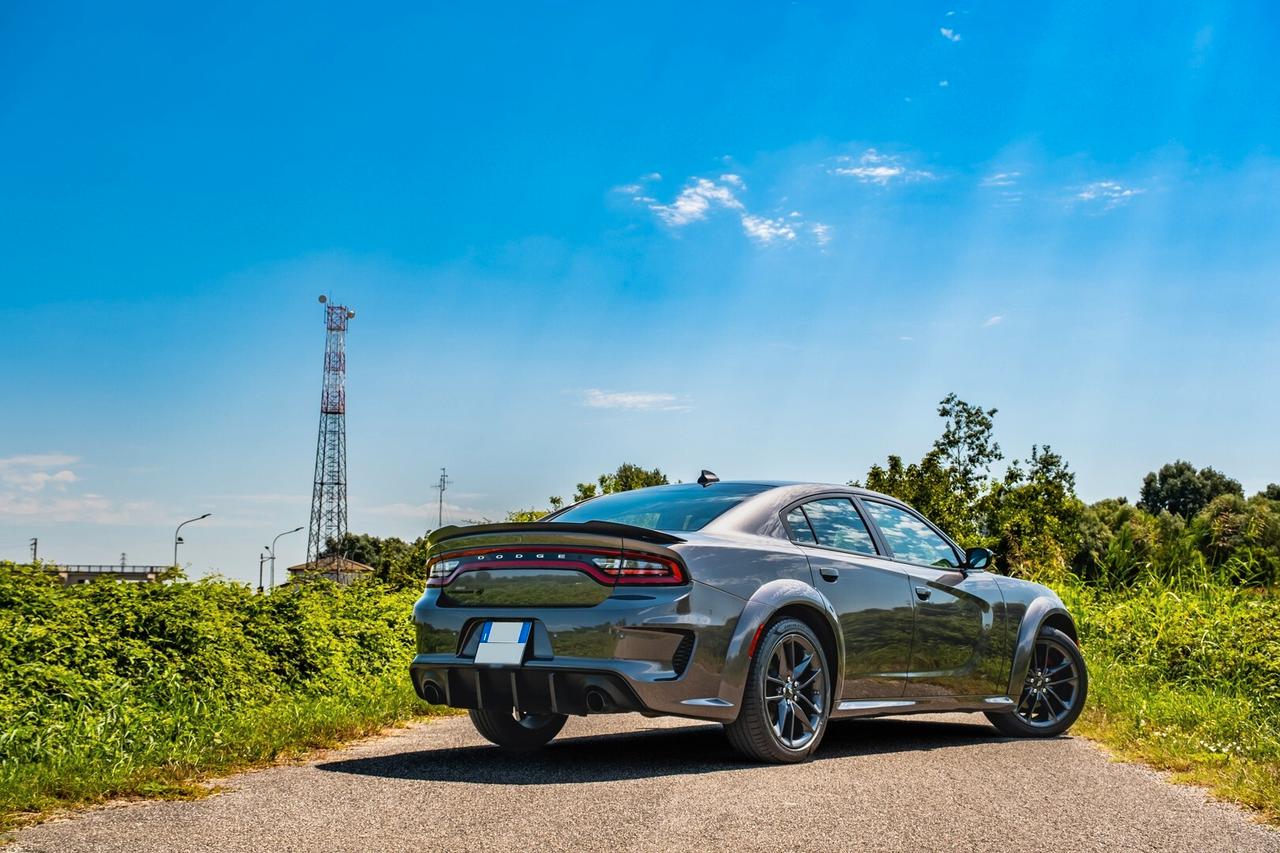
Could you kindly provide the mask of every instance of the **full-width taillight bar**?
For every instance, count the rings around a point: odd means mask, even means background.
[[[428,587],[443,587],[465,572],[483,570],[557,568],[584,572],[600,583],[606,585],[676,585],[685,583],[687,579],[683,566],[677,561],[665,556],[638,551],[619,550],[503,547],[451,552],[428,560]]]

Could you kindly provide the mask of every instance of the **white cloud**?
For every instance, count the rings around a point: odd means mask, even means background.
[[[960,34],[953,29],[944,27],[939,30],[940,34],[946,39],[954,43],[960,42],[962,38]]]
[[[51,452],[53,453],[23,454],[0,458],[0,470],[24,467],[31,467],[44,468],[66,466],[74,464],[80,461],[78,457],[63,453]]]
[[[949,87],[949,80],[944,79],[939,81],[938,86],[944,88]]]
[[[24,521],[69,522],[121,525],[156,522],[157,507],[149,502],[134,502],[118,503],[101,495],[92,493],[75,494],[68,488],[81,480],[71,468],[81,461],[78,457],[63,453],[23,454],[0,458],[0,512],[0,517],[20,518]]]
[[[749,237],[763,244],[768,244],[778,239],[793,241],[796,237],[796,231],[781,218],[770,219],[749,214],[744,214],[741,219],[744,230]]]
[[[995,326],[1003,322],[1005,316],[1001,315],[994,315],[990,317],[983,323],[983,327],[987,328]]]
[[[691,408],[675,394],[656,392],[622,391],[606,391],[599,389],[588,389],[582,392],[582,402],[586,407],[604,409],[617,409],[635,411],[682,411]]]
[[[713,208],[718,207],[741,211],[743,206],[730,187],[705,178],[697,178],[683,188],[678,196],[671,204],[665,205],[654,203],[649,206],[663,222],[672,227],[679,227],[705,219]]]
[[[736,215],[746,236],[760,245],[794,242],[807,227],[821,246],[829,240],[829,229],[814,230],[804,222],[801,211],[792,211],[784,216],[770,217],[751,212],[739,195],[748,189],[742,177],[734,173],[725,173],[714,179],[699,177],[690,179],[670,203],[664,204],[646,196],[634,196],[633,201],[648,208],[666,225],[672,228],[681,228],[707,219],[718,211],[728,211]],[[630,191],[635,184],[617,188],[622,191]]]
[[[899,336],[897,340],[904,342],[911,342],[915,339],[911,336]]]
[[[1020,172],[1013,171],[993,174],[986,177],[981,181],[981,186],[988,187],[1005,187],[1014,185],[1020,176]]]
[[[27,492],[38,492],[51,484],[62,489],[68,484],[76,482],[79,478],[69,467],[79,461],[78,457],[60,453],[43,453],[39,454],[23,454],[0,458],[0,482]]]
[[[662,176],[657,172],[651,172],[634,182],[613,187],[614,192],[632,196],[634,202],[656,204],[656,200],[646,194],[646,185],[661,180]]]
[[[872,183],[884,186],[895,180],[908,181],[930,180],[936,177],[929,171],[912,169],[904,165],[900,157],[881,154],[874,148],[869,148],[859,157],[855,165],[852,157],[844,156],[837,158],[837,162],[849,164],[835,167],[831,170],[832,174],[854,178],[864,183]]]
[[[1109,210],[1129,202],[1134,197],[1146,191],[1144,189],[1127,187],[1113,180],[1103,180],[1086,185],[1076,193],[1075,199],[1082,202],[1098,205],[1104,210]]]
[[[120,505],[102,495],[90,494],[75,496],[46,497],[30,494],[0,493],[0,517],[16,517],[28,521],[82,523],[120,525],[167,523],[172,512],[161,512],[157,506],[149,502],[128,502]]]
[[[991,174],[982,179],[980,186],[984,188],[992,189],[997,192],[1000,203],[1010,205],[1020,203],[1024,197],[1021,190],[1017,188],[1021,173],[1017,171],[1010,171]]]
[[[810,230],[819,246],[825,246],[830,242],[832,234],[831,226],[821,222],[817,222],[812,225]]]

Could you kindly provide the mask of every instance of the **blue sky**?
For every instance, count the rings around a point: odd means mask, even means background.
[[[1253,490],[1278,479],[1280,272],[1280,15],[1271,4],[941,4],[792,4],[506,6],[415,4],[373,11],[299,7],[17,3],[0,10],[0,233],[5,418],[0,419],[0,557],[19,558],[36,535],[44,557],[71,562],[167,562],[175,522],[211,510],[215,517],[185,530],[190,568],[256,579],[256,555],[275,533],[307,522],[324,335],[316,295],[325,291],[357,310],[348,339],[351,526],[358,531],[413,537],[434,523],[434,476],[449,467],[448,519],[499,518],[630,459],[691,480],[703,466],[729,476],[845,481],[892,452],[918,458],[939,429],[933,406],[948,392],[998,409],[998,437],[1010,457],[1047,442],[1069,459],[1085,499],[1136,493],[1142,474],[1177,456],[1225,470]],[[301,534],[280,542],[283,565],[302,559]]]

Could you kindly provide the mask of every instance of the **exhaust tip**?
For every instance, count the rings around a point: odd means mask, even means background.
[[[604,712],[610,703],[606,695],[600,689],[591,689],[586,692],[585,699],[587,707],[590,712],[597,713]]]
[[[425,701],[431,704],[444,704],[445,700],[444,692],[439,684],[433,681],[424,681],[422,685],[422,695]]]

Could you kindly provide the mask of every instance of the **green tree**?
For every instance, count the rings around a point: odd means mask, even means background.
[[[396,587],[410,586],[425,582],[426,537],[421,537],[410,544],[396,537],[381,538],[367,534],[349,533],[338,540],[331,540],[321,556],[338,555],[374,568],[374,578]]]
[[[1150,513],[1157,514],[1163,509],[1190,520],[1220,495],[1235,495],[1243,497],[1243,490],[1239,482],[1210,467],[1197,470],[1194,465],[1183,459],[1162,466],[1158,472],[1150,472],[1143,480],[1138,506]]]
[[[1280,576],[1280,514],[1269,499],[1257,496],[1247,501],[1238,495],[1225,493],[1215,498],[1189,525],[1189,533],[1210,564],[1216,568],[1225,579],[1235,583],[1273,585]]]
[[[884,466],[874,464],[867,473],[866,487],[898,498],[911,505],[927,516],[958,541],[967,544],[977,536],[978,530],[975,507],[959,489],[955,473],[945,465],[941,455],[935,449],[926,454],[918,463],[904,464],[900,456],[890,454]]]
[[[959,399],[955,393],[951,393],[939,403],[938,415],[944,419],[944,432],[934,444],[934,450],[941,454],[969,500],[975,500],[983,489],[992,464],[1003,458],[1000,447],[993,439],[995,408],[985,410]]]
[[[1265,489],[1258,493],[1261,496],[1269,500],[1280,502],[1280,484],[1274,483],[1270,483]]]
[[[1080,551],[1082,504],[1074,493],[1075,478],[1064,459],[1048,447],[1033,446],[1029,459],[1011,463],[1002,480],[993,484],[984,502],[986,513],[984,528],[995,541],[999,560],[1006,569],[1014,568],[1024,574],[1061,579],[1066,574],[1069,562]]]
[[[604,494],[608,494],[659,485],[669,484],[669,479],[659,468],[647,469],[632,463],[623,463],[613,472],[601,474],[595,482],[581,482],[576,485],[572,503],[577,503]],[[564,501],[560,496],[552,496],[549,500],[551,508],[547,510],[533,508],[508,512],[506,521],[519,523],[535,521],[563,507]]]
[[[601,474],[595,483],[578,483],[576,487],[573,502],[577,503],[602,494],[609,494],[653,486],[669,484],[669,479],[659,468],[647,469],[632,463],[622,463],[614,472]],[[554,503],[560,498],[552,498]]]
[[[669,484],[669,478],[658,468],[649,469],[630,463],[623,463],[612,474],[602,474],[598,479],[601,493],[608,494],[661,485]]]
[[[980,534],[980,501],[987,488],[991,465],[1003,457],[993,437],[995,409],[984,409],[961,400],[952,392],[938,404],[938,415],[944,419],[943,433],[919,462],[904,465],[902,458],[896,455],[889,456],[885,465],[872,465],[865,480],[868,488],[895,496],[914,506],[962,543],[971,544]]]
[[[548,515],[551,511],[546,509],[529,508],[525,509],[508,511],[506,515],[505,521],[509,523],[528,523],[536,521]]]

